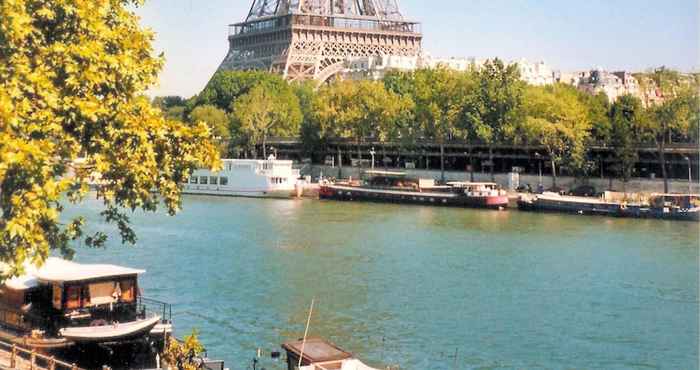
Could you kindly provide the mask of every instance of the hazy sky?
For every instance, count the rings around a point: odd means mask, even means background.
[[[423,49],[432,55],[443,57],[464,57],[516,59],[525,58],[532,61],[544,60],[553,68],[567,71],[595,67],[614,69],[642,70],[655,66],[665,65],[684,70],[697,70],[699,58],[699,13],[698,0],[434,0],[427,1],[405,0],[400,3],[406,17],[423,23]],[[180,95],[188,97],[200,91],[223,59],[227,51],[227,25],[244,20],[252,0],[148,0],[145,6],[137,10],[146,26],[150,27],[157,33],[156,50],[166,53],[166,65],[160,77],[160,85],[151,91],[152,95]]]

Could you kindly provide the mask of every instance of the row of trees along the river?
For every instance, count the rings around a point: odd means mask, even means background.
[[[521,81],[517,66],[494,59],[476,71],[460,72],[443,69],[423,69],[412,72],[389,72],[382,81],[336,81],[316,89],[312,83],[289,84],[279,76],[263,72],[218,72],[199,95],[187,100],[174,97],[156,98],[155,103],[171,117],[193,123],[206,121],[221,140],[223,154],[256,153],[255,147],[261,147],[265,157],[268,137],[300,137],[305,153],[311,153],[322,146],[325,140],[343,138],[361,144],[367,140],[398,143],[408,149],[419,140],[428,140],[441,146],[448,141],[459,141],[487,146],[492,157],[495,144],[538,145],[546,150],[555,180],[558,168],[563,163],[576,174],[584,176],[594,168],[586,150],[593,144],[612,147],[617,160],[617,173],[624,180],[629,179],[637,159],[638,147],[643,144],[656,144],[664,181],[666,177],[664,150],[670,141],[696,142],[698,131],[698,76],[686,75],[664,68],[637,75],[642,91],[651,91],[659,102],[652,104],[630,95],[624,95],[611,104],[605,94],[590,95],[572,86],[561,84],[540,87],[530,86]]]

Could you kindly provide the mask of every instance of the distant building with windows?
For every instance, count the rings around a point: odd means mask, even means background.
[[[522,58],[520,61],[515,62],[518,66],[522,80],[527,83],[534,86],[543,86],[550,85],[555,83],[554,73],[550,67],[543,61],[537,62],[530,62]]]

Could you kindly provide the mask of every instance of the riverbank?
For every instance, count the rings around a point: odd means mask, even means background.
[[[626,183],[616,179],[593,177],[585,179],[580,179],[573,177],[563,176],[557,178],[556,183],[560,188],[570,189],[582,184],[593,185],[598,192],[608,191],[635,193],[664,193],[663,179],[654,179],[634,178]],[[306,166],[302,171],[302,175],[309,175],[317,179],[321,174],[325,177],[344,178],[352,177],[357,179],[364,169],[345,166],[341,168],[321,165]],[[507,190],[514,190],[520,184],[529,184],[535,190],[539,182],[539,176],[526,174],[496,173],[493,180]],[[689,181],[669,180],[669,192],[676,193],[700,193],[700,183],[696,180],[689,186]],[[441,180],[441,170],[409,169],[388,169],[406,172],[409,176],[421,178],[431,178]],[[472,176],[469,172],[459,171],[445,171],[445,181],[471,181]],[[489,173],[473,172],[473,180],[479,182],[492,180]],[[542,181],[544,188],[551,188],[553,184],[552,176],[543,176]]]

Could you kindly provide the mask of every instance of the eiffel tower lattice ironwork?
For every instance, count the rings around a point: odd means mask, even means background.
[[[282,74],[287,80],[301,80],[312,79],[322,84],[342,70],[346,60],[351,58],[389,55],[394,56],[417,56],[421,50],[422,36],[419,23],[406,20],[400,11],[398,0],[253,0],[248,16],[244,22],[229,25],[229,51],[219,70],[267,70]]]

